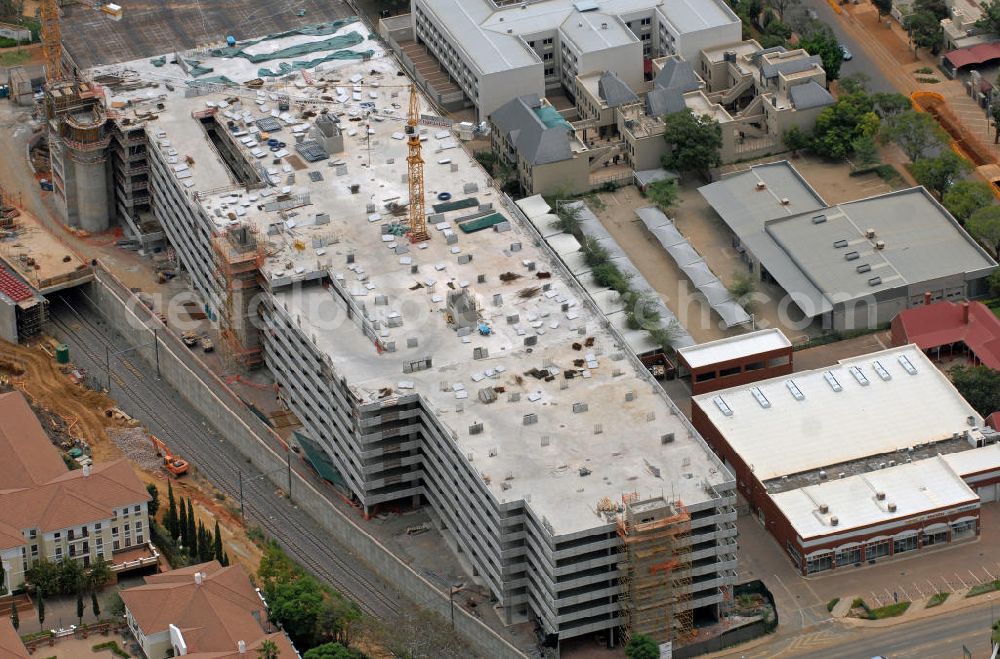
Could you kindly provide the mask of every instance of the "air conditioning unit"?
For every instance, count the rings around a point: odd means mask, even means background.
[[[790,204],[790,199],[786,198],[782,198],[780,201],[781,205],[786,206]]]
[[[886,496],[885,492],[880,491],[876,493],[876,499],[880,501],[885,500]]]
[[[881,240],[877,240],[875,244],[875,248],[878,250],[883,250],[885,247],[885,242]]]
[[[871,228],[870,228],[868,229],[867,229],[865,234],[867,239],[871,239],[875,238],[876,234],[875,229]]]
[[[832,526],[836,526],[839,524],[839,520],[837,516],[832,516],[830,519],[830,525]]]
[[[766,189],[767,188],[767,184],[763,181],[758,181],[755,186],[756,191],[762,191]]]
[[[819,507],[819,512],[822,514],[827,514],[829,511],[829,506],[826,504],[820,504]]]
[[[888,511],[895,513],[897,509],[897,505],[894,503],[889,503],[887,506]]]

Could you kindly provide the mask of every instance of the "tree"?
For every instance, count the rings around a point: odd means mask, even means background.
[[[189,549],[191,548],[193,538],[188,535],[187,509],[185,499],[182,497],[180,501],[178,521],[179,540],[179,544]]]
[[[151,483],[146,485],[146,489],[151,498],[147,505],[148,514],[151,519],[155,518],[158,511],[160,503],[158,497],[158,489],[155,484]]]
[[[1000,259],[1000,206],[991,205],[973,212],[966,224],[967,231],[986,246],[993,254],[995,258]]]
[[[230,564],[228,553],[224,551],[223,553],[222,560],[220,561],[223,567],[228,567]]]
[[[355,605],[341,596],[328,592],[317,620],[318,629],[322,640],[329,640],[340,643],[346,646],[350,645],[357,626],[361,618],[361,610]]]
[[[872,0],[873,5],[876,7],[878,14],[879,19],[891,13],[892,8],[893,4],[893,0]]]
[[[91,591],[91,602],[92,612],[95,617],[95,619],[100,620],[100,614],[101,610],[96,592]]]
[[[303,656],[303,659],[364,659],[364,655],[360,651],[354,650],[336,642],[329,642],[307,650]]]
[[[106,607],[110,615],[117,617],[121,617],[125,615],[125,607],[124,602],[120,595],[120,593],[116,591],[109,599]]]
[[[873,109],[880,118],[885,122],[890,122],[903,113],[912,109],[912,102],[908,97],[902,94],[891,92],[877,92],[870,95],[872,103]]]
[[[884,131],[885,137],[899,145],[902,150],[912,162],[916,162],[929,151],[946,143],[947,134],[930,113],[908,110],[893,118]]]
[[[323,603],[323,589],[317,580],[309,575],[304,575],[292,581],[276,583],[268,591],[269,613],[271,620],[283,627],[297,647],[309,647],[316,645],[317,631],[317,623]]]
[[[164,524],[174,542],[177,542],[180,534],[179,520],[176,502],[170,481],[168,479],[168,509],[164,519]]]
[[[187,501],[187,534],[189,538],[189,544],[192,551],[192,555],[194,554],[193,550],[196,548],[197,538],[196,522],[192,500],[190,497]]]
[[[854,153],[856,166],[860,169],[864,169],[873,166],[879,162],[877,147],[875,140],[871,135],[861,135],[852,142],[852,146]]]
[[[69,595],[74,594],[82,590],[86,584],[87,576],[82,564],[75,560],[70,559],[66,559],[60,564],[59,577],[59,592],[65,595]]]
[[[994,131],[994,140],[995,144],[1000,143],[1000,105],[990,105],[990,113],[993,119]],[[1000,75],[998,75],[998,81],[1000,81]]]
[[[853,153],[854,141],[863,136],[874,136],[878,134],[880,123],[878,115],[874,113],[872,98],[862,93],[842,95],[835,104],[824,109],[817,117],[814,128],[812,148],[817,154],[840,161]]]
[[[41,631],[43,628],[45,617],[45,608],[44,599],[41,594],[37,594],[37,614]]]
[[[958,177],[970,168],[969,162],[949,150],[945,150],[939,156],[922,158],[914,163],[911,170],[917,182],[936,193],[939,199],[943,198],[944,193],[948,190]]]
[[[659,209],[665,213],[671,209],[677,201],[678,195],[677,179],[665,179],[648,184],[644,192],[645,196],[656,205]]]
[[[801,3],[801,0],[767,0],[767,4],[777,12],[777,16],[784,22],[786,11],[792,7]]]
[[[785,146],[795,154],[802,150],[809,148],[812,138],[801,130],[798,126],[794,126],[784,132],[783,137],[783,141]]]
[[[943,39],[943,31],[938,18],[930,11],[918,10],[905,17],[902,25],[907,31],[915,47],[928,49],[935,55],[940,49]]]
[[[654,639],[642,634],[634,634],[625,648],[625,654],[628,659],[658,659],[660,655],[658,646]]]
[[[76,612],[78,619],[78,626],[82,625],[82,618],[84,614],[85,610],[83,595],[82,591],[78,591],[76,595]]]
[[[980,209],[992,205],[994,197],[989,184],[976,181],[958,181],[944,194],[943,204],[952,215],[964,225],[973,214]]]
[[[821,59],[828,83],[838,78],[843,59],[843,54],[840,48],[840,44],[835,34],[827,25],[819,23],[815,30],[799,39],[798,46],[803,49],[811,55],[818,55]]]
[[[862,72],[858,72],[839,79],[839,89],[842,93],[851,94],[860,92],[863,93],[868,93],[869,89],[869,84],[871,80],[870,76]]]
[[[43,558],[38,561],[29,569],[25,575],[26,579],[40,596],[47,597],[55,595],[59,592],[60,565],[51,562]]]
[[[110,562],[102,558],[93,562],[86,575],[86,585],[92,592],[100,590],[112,581],[114,577]]]
[[[707,116],[696,116],[689,108],[685,110],[667,115],[664,119],[664,139],[668,146],[667,152],[662,159],[665,169],[681,172],[694,171],[707,178],[709,169],[719,165],[721,161],[722,133],[718,122]]]
[[[268,639],[268,640],[263,641],[257,651],[257,656],[261,659],[279,659],[279,649],[273,641]]]
[[[213,557],[221,564],[223,560],[223,547],[220,526],[218,521],[216,518],[214,532],[214,536]]]
[[[996,411],[1000,411],[1000,373],[985,366],[956,366],[949,371],[952,382],[958,391],[975,410],[984,417]]]
[[[1000,269],[998,269],[993,271],[993,272],[988,279],[990,294],[995,297],[1000,297]]]
[[[10,617],[11,623],[15,630],[19,630],[19,613],[16,605],[16,601],[12,599],[11,604],[11,612]]]
[[[988,33],[995,34],[1000,33],[1000,0],[990,0],[990,2],[981,2],[980,5],[982,12],[981,17],[976,21],[975,26],[980,29]]]

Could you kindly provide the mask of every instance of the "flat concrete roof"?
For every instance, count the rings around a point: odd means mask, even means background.
[[[236,88],[186,99],[177,67],[168,70],[177,90],[143,89],[111,94],[114,99],[155,95],[165,107],[147,126],[153,136],[161,130],[180,154],[193,154],[195,174],[187,195],[206,209],[220,231],[231,225],[249,225],[266,245],[265,274],[276,297],[364,406],[419,394],[451,433],[460,453],[471,461],[499,502],[522,499],[560,535],[608,524],[595,510],[599,499],[637,490],[643,498],[667,492],[690,505],[713,498],[704,486],[731,482],[731,477],[668,400],[605,327],[606,317],[589,306],[577,285],[561,276],[554,254],[535,245],[534,234],[508,214],[483,169],[460,147],[451,131],[435,126],[421,126],[428,213],[441,192],[477,200],[470,208],[444,211],[429,224],[431,240],[417,245],[383,232],[383,226],[402,221],[384,208],[391,201],[407,203],[406,142],[401,137],[409,89],[392,59],[373,41],[355,47],[377,51],[370,61],[342,60],[313,71],[314,85],[295,75],[255,91]],[[289,156],[254,159],[248,145],[239,145],[245,157],[275,171],[275,185],[248,193],[238,187],[214,192],[211,187],[229,175],[208,170],[223,169],[193,114],[238,96],[223,109],[242,130],[248,119],[271,117],[278,92],[290,95],[293,109],[274,136],[294,148],[294,127],[313,124],[312,112],[335,112],[345,128],[345,152],[299,169],[289,166]],[[448,293],[467,289],[490,333],[482,336],[475,328],[462,337],[446,321]],[[508,231],[462,232],[457,222],[488,203],[511,224]],[[257,66],[244,60],[204,61],[223,70],[233,80],[250,79]],[[288,196],[309,196],[308,204],[281,213],[263,207],[287,187]],[[288,286],[291,282],[329,277],[332,288]],[[126,66],[152,77],[165,72],[141,61]],[[487,387],[503,388],[495,402],[481,402],[478,391]],[[362,121],[361,103],[374,103],[369,136]],[[337,288],[352,300],[359,312],[349,320]],[[405,373],[410,363],[430,357],[433,367]],[[369,336],[356,325],[362,315],[368,317]],[[488,349],[488,357],[475,359],[476,348]],[[421,97],[422,113],[434,113]],[[674,433],[675,442],[663,443],[665,434]],[[523,421],[527,414],[538,415],[534,423]]]
[[[700,368],[709,365],[751,356],[767,352],[791,347],[791,343],[780,329],[770,328],[708,342],[678,349],[678,353],[692,369]]]
[[[760,481],[804,472],[875,455],[885,454],[924,444],[939,442],[983,424],[983,420],[917,346],[910,345],[843,360],[833,367],[808,371],[692,397],[730,446],[746,462]],[[754,392],[760,392],[765,402],[759,402]]]
[[[847,534],[862,527],[868,527],[870,531],[878,531],[880,525],[941,509],[955,508],[966,505],[978,508],[979,497],[948,464],[943,456],[928,459],[822,483],[772,495],[772,499],[782,514],[787,518],[798,535],[804,540],[835,534]],[[899,531],[886,530],[886,537],[891,537]],[[826,512],[821,512],[820,505],[828,507]],[[937,520],[931,520],[926,526],[932,526]],[[895,504],[895,511],[890,510],[890,504]]]
[[[573,12],[567,16],[560,27],[563,33],[583,52],[597,51],[630,44],[637,44],[641,41],[615,15],[597,12]]]

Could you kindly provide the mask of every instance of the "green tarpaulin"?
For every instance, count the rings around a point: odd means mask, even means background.
[[[437,213],[441,213],[478,206],[479,202],[477,198],[471,197],[470,198],[434,204],[432,209]]]
[[[503,222],[507,221],[505,217],[499,213],[494,213],[481,218],[460,224],[459,227],[464,233],[471,233],[486,229]]]

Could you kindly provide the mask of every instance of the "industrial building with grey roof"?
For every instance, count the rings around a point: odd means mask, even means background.
[[[901,310],[923,303],[924,292],[931,292],[934,298],[953,299],[982,296],[988,291],[987,279],[998,265],[922,186],[829,206],[787,161],[752,166],[699,189],[701,193],[731,230],[743,259],[758,278],[778,283],[808,318],[819,318],[824,326],[839,330],[873,327],[890,322]]]

